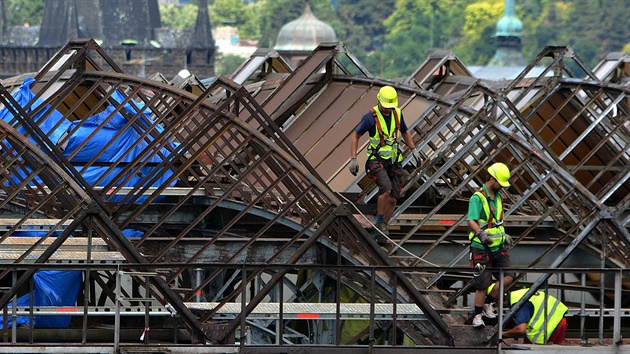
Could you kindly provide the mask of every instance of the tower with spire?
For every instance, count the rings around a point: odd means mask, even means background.
[[[506,0],[504,14],[497,24],[495,37],[496,39],[496,49],[495,54],[488,64],[491,67],[522,67],[528,65],[523,58],[521,41],[523,25],[519,18],[516,15],[515,0]]]
[[[1,23],[0,42],[7,59],[0,63],[0,76],[7,77],[39,70],[57,51],[71,40],[78,38],[92,38],[112,57],[125,73],[150,77],[158,73],[169,79],[185,68],[198,77],[214,77],[215,53],[215,43],[212,35],[207,0],[198,0],[199,8],[195,27],[191,29],[177,30],[162,28],[158,0],[116,0],[116,6],[112,6],[112,0],[45,0],[41,26],[6,28],[6,21],[1,21],[6,15],[5,1],[0,0],[0,18]]]

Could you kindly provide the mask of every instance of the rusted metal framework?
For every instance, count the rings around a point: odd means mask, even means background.
[[[23,108],[15,102],[8,88],[2,87],[2,101],[13,117],[9,124],[3,124],[3,204],[19,222],[2,236],[4,241],[22,224],[31,219],[46,218],[54,226],[14,262],[13,267],[23,264],[39,243],[43,242],[64,225],[62,232],[33,263],[43,265],[68,237],[100,238],[141,271],[148,265],[164,265],[157,276],[138,275],[138,285],[164,305],[169,304],[189,331],[192,343],[222,342],[240,326],[240,319],[232,320],[220,336],[205,324],[225,304],[236,301],[239,291],[226,291],[212,310],[195,315],[183,304],[212,282],[225,275],[225,269],[211,266],[208,260],[215,257],[213,246],[221,239],[237,235],[240,246],[215,261],[230,264],[241,264],[252,246],[271,238],[280,238],[283,245],[260,260],[264,264],[284,263],[294,264],[321,239],[341,256],[333,263],[342,266],[349,259],[367,265],[389,265],[389,260],[343,204],[300,155],[246,91],[221,77],[201,95],[196,96],[169,86],[112,71],[101,71],[89,57],[90,50],[101,54],[93,41],[71,43],[57,56],[65,60],[59,71],[38,72],[31,87],[35,95]],[[119,114],[125,118],[125,129],[133,129],[141,136],[136,143],[137,156],[129,157],[130,151],[121,153],[109,161],[98,160],[110,146],[103,146],[91,161],[73,161],[74,153],[62,149],[84,122],[82,118],[102,112],[102,120],[97,130],[106,126]],[[449,343],[451,337],[446,324],[407,278],[391,270],[377,273],[384,281],[373,296],[390,298],[391,288],[386,279],[398,278],[397,294],[403,302],[417,303],[436,332],[431,334],[433,343]],[[68,133],[55,141],[38,126],[55,113],[62,113],[64,118],[76,123]],[[267,297],[288,270],[280,269],[249,300],[244,316]],[[356,272],[343,283],[366,298],[374,273]],[[0,300],[3,307],[32,276],[34,269],[29,269],[22,274]],[[191,265],[202,262],[207,270],[193,287],[184,274]],[[230,96],[218,105],[209,104],[207,94],[221,89]],[[95,167],[101,168],[99,180],[87,183],[82,174]],[[129,228],[141,230],[143,235],[136,239],[127,239],[121,231]],[[256,278],[259,272],[238,276],[244,285]],[[132,186],[125,184],[132,176],[141,177],[140,182]],[[235,114],[245,111],[251,123],[242,120]],[[88,264],[93,262],[88,246],[84,261]],[[165,175],[169,178],[157,186],[154,182]],[[109,287],[104,296],[114,296],[115,291]],[[177,286],[182,277],[188,288]],[[328,271],[327,276],[334,278],[337,273]],[[11,273],[8,269],[2,274],[5,278]],[[107,280],[98,283],[107,287]]]
[[[465,234],[465,201],[485,179],[485,166],[496,160],[507,162],[513,169],[514,187],[507,191],[510,206],[507,219],[522,220],[512,231],[521,245],[539,239],[541,229],[547,228],[542,237],[552,240],[544,251],[524,264],[533,267],[542,263],[553,268],[561,266],[578,247],[597,258],[606,257],[608,266],[627,268],[626,250],[629,240],[627,227],[628,151],[628,86],[602,81],[567,47],[548,47],[513,81],[494,84],[471,78],[452,56],[429,58],[417,76],[404,82],[411,86],[397,85],[402,109],[418,148],[425,159],[421,166],[412,166],[405,190],[408,194],[395,213],[399,245],[434,234],[435,220],[450,216],[436,236],[407,264],[423,264],[446,243]],[[373,104],[376,91],[384,82],[364,71],[341,44],[322,45],[270,93],[255,92],[257,99],[325,180],[334,189],[352,194],[359,208],[370,203],[375,193],[374,186],[364,175],[354,179],[347,172],[350,133],[361,115]],[[461,265],[468,253],[466,240],[462,240],[459,255],[450,259],[449,266]],[[417,286],[435,286],[444,273],[438,273],[425,282],[417,279]],[[449,307],[466,292],[467,285],[446,301],[437,301]],[[530,69],[543,66],[542,74],[529,79]],[[353,63],[362,75],[348,75],[350,65],[345,59]],[[532,288],[536,289],[546,279],[542,276]],[[430,88],[439,95],[422,90],[417,86]]]
[[[121,305],[121,298],[148,300],[177,319],[171,327],[183,326],[187,334],[174,337],[191,345],[216,346],[238,342],[243,352],[249,318],[260,304],[285,301],[284,289],[290,289],[289,303],[337,303],[336,321],[325,324],[336,329],[329,345],[357,344],[367,335],[372,346],[375,336],[374,319],[346,343],[341,341],[340,302],[416,304],[424,317],[411,321],[392,319],[392,344],[398,330],[416,345],[449,351],[458,341],[465,315],[452,309],[469,294],[471,274],[461,270],[467,256],[466,207],[469,196],[485,181],[485,167],[495,160],[507,163],[512,169],[512,187],[506,191],[506,219],[517,248],[545,239],[544,250],[535,258],[518,261],[525,268],[559,269],[578,250],[603,261],[602,267],[628,268],[629,233],[628,86],[623,84],[623,71],[602,65],[599,78],[567,47],[547,47],[514,82],[490,83],[474,79],[456,57],[440,52],[429,58],[411,78],[395,84],[374,77],[339,43],[323,43],[292,73],[273,52],[258,52],[234,74],[245,87],[222,76],[208,87],[196,82],[169,83],[125,75],[92,40],[71,42],[33,78],[30,103],[20,106],[11,96],[29,75],[5,81],[0,89],[0,101],[14,119],[0,123],[3,173],[1,208],[7,229],[0,239],[6,245],[24,226],[47,225],[43,236],[29,244],[0,275],[0,281],[10,284],[0,300],[4,308],[29,282],[37,268],[47,268],[71,238],[82,241],[84,250],[73,255],[84,275],[82,337],[67,341],[80,347],[90,341],[87,330],[98,305]],[[393,249],[379,249],[365,225],[376,191],[367,176],[352,177],[347,168],[350,133],[383,84],[395,85],[404,115],[423,160],[418,167],[404,159],[408,176],[391,228]],[[124,129],[138,134],[133,153],[124,150],[105,160],[111,145],[105,144],[89,161],[75,161],[75,152],[64,149],[87,117],[102,116],[94,135],[122,115],[124,128],[112,136],[113,142]],[[280,312],[280,323],[260,320],[254,326],[268,338],[299,333]],[[74,123],[65,135],[57,136],[42,124],[56,114]],[[532,292],[547,285],[551,272],[544,272],[531,283]],[[496,339],[495,327],[477,342],[477,350]],[[233,304],[242,304],[235,316],[216,321]],[[96,168],[102,177],[88,184],[83,174]],[[542,75],[529,79],[527,71],[537,65],[547,68]],[[95,245],[105,243],[113,253],[97,253]],[[142,231],[138,239],[124,236],[127,229]],[[130,278],[130,288],[120,287],[120,276]],[[31,333],[27,344],[37,343],[37,335]],[[609,58],[623,68],[624,58]],[[450,246],[448,258],[443,260],[444,245]],[[510,318],[522,303],[507,312]]]

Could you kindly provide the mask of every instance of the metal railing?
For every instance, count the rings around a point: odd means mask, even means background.
[[[192,336],[173,334],[171,346],[239,348],[239,352],[245,353],[260,345],[273,347],[302,346],[332,350],[351,347],[376,349],[393,348],[408,350],[424,346],[436,346],[433,340],[435,330],[416,304],[410,303],[403,292],[399,292],[397,275],[429,276],[440,272],[447,278],[472,276],[471,268],[366,266],[190,264],[188,270],[192,276],[201,269],[222,269],[237,276],[227,279],[225,286],[234,287],[237,297],[212,302],[211,288],[205,287],[194,302],[184,302],[185,306],[199,317],[211,313],[208,331],[225,330],[227,323],[238,321],[230,341],[191,343]],[[169,265],[111,264],[21,264],[12,268],[14,282],[18,273],[33,268],[44,270],[77,270],[93,274],[75,306],[50,306],[32,303],[26,306],[16,304],[17,296],[3,310],[3,342],[0,346],[0,352],[12,345],[45,346],[43,332],[32,319],[41,316],[67,316],[82,318],[82,322],[73,320],[69,327],[76,335],[59,340],[68,347],[85,347],[95,342],[88,333],[99,327],[104,331],[100,338],[109,338],[114,351],[126,346],[152,346],[158,341],[164,345],[165,338],[158,333],[149,340],[150,328],[168,328],[173,333],[186,332],[178,318],[177,307],[165,302],[153,287],[151,279],[160,276]],[[585,320],[594,317],[598,319],[598,344],[603,344],[604,336],[610,336],[615,346],[621,345],[623,320],[630,318],[630,308],[623,308],[622,293],[630,291],[623,288],[623,279],[629,279],[629,269],[563,268],[559,269],[527,268],[510,268],[519,275],[513,289],[524,287],[531,289],[523,299],[509,308],[503,308],[504,286],[501,280],[497,325],[478,339],[477,345],[460,342],[457,337],[450,350],[462,346],[500,351],[505,324],[525,303],[530,295],[538,291],[555,296],[569,307],[566,317],[574,324],[579,323],[579,334],[583,344],[589,343]],[[462,328],[472,309],[466,306],[467,300],[462,298],[462,308],[440,308],[438,301],[431,301],[456,290],[464,282],[460,281],[449,285],[417,290],[434,305],[437,312],[452,319],[448,326]],[[274,274],[283,274],[275,289],[253,308],[249,307],[250,301]],[[355,273],[368,273],[372,280],[366,296],[353,291],[353,279],[363,279]],[[29,318],[28,327],[8,326],[8,318],[15,324],[21,315]],[[138,335],[135,340],[121,339],[121,333],[131,330]],[[28,296],[35,297],[35,286],[29,286]],[[98,280],[96,273],[109,275],[109,279]],[[501,275],[508,269],[487,269]],[[95,291],[110,294],[104,297],[94,297]],[[246,275],[255,273],[261,274],[254,281]],[[121,319],[139,318],[132,325]],[[613,309],[605,307],[607,300],[614,303]],[[177,293],[179,284],[171,284]],[[112,280],[113,290],[107,287]],[[470,325],[470,334],[475,332]]]

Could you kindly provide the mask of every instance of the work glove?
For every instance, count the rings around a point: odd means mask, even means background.
[[[514,243],[514,242],[511,236],[507,234],[505,234],[505,240],[504,242],[506,246],[511,247]]]
[[[359,170],[359,166],[356,157],[352,157],[350,162],[349,169],[351,173],[355,176],[357,176]]]
[[[481,243],[487,246],[492,243],[491,235],[486,232],[487,231],[481,230],[475,234],[477,236]]]
[[[416,149],[412,149],[412,153],[414,158],[416,162],[416,167],[420,166],[422,159],[420,153]]]

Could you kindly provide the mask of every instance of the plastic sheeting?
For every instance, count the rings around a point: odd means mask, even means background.
[[[96,166],[82,168],[81,164],[89,161],[98,154],[97,162],[130,162],[148,146],[148,142],[141,139],[141,132],[131,127],[125,127],[127,120],[121,113],[114,113],[116,107],[109,105],[105,110],[98,114],[81,121],[73,122],[67,120],[57,111],[50,112],[50,105],[33,115],[33,119],[54,144],[58,144],[63,137],[72,132],[64,146],[60,146],[65,157],[75,154],[70,161],[90,185],[105,185],[120,174],[124,167],[118,167],[106,173],[108,167]],[[82,281],[82,271],[39,271],[34,274],[33,306],[75,306]],[[13,95],[18,104],[29,114],[44,103],[39,97],[29,105],[35,96],[29,87],[35,80],[29,77]],[[63,328],[70,324],[71,316],[33,316],[33,325],[38,328]],[[151,172],[152,166],[144,168],[125,180],[125,186],[135,186],[141,183],[141,178]],[[172,174],[171,170],[163,170],[152,185],[157,186],[163,185]],[[148,112],[143,111],[139,118],[138,126],[149,127],[153,125]],[[12,113],[5,107],[0,112],[0,119],[16,126]],[[22,308],[30,306],[30,293],[17,299],[17,306]],[[141,237],[143,232],[134,230],[122,230],[127,237]],[[29,325],[30,321],[29,316],[19,316],[16,321],[17,325]],[[24,231],[19,236],[41,236],[46,232],[34,231]],[[137,113],[131,104],[127,104],[123,107],[131,116]],[[5,181],[5,183],[19,182],[26,177],[26,171],[21,171],[24,175],[15,177],[15,181]],[[117,92],[111,97],[119,103],[123,101],[124,97]],[[147,161],[154,164],[161,162],[160,156],[154,156]],[[162,156],[168,156],[169,152],[163,147]],[[169,143],[169,148],[177,148],[177,143]],[[18,132],[26,135],[26,130],[19,127]],[[162,131],[161,126],[156,126],[158,134]],[[28,136],[31,142],[36,143],[32,136]],[[13,325],[9,315],[9,328]],[[104,146],[108,146],[104,151],[100,151]],[[170,186],[174,185],[176,181],[171,181]],[[11,312],[12,303],[8,307]],[[139,109],[145,109],[140,104]],[[103,127],[99,126],[106,121]],[[78,129],[73,131],[79,125]]]
[[[42,120],[42,116],[51,109],[49,105],[38,113],[32,117],[44,133],[53,141],[58,141],[70,125],[69,121],[63,119],[63,115],[57,111],[53,111],[45,120]],[[34,95],[30,89],[30,85],[34,82],[34,79],[28,77],[16,92],[12,95],[18,104],[23,108],[26,113],[30,114],[36,109],[43,104],[43,100],[37,99],[32,105],[27,106],[30,101],[34,98]],[[1,119],[8,123],[12,123],[13,117],[12,113],[5,107],[0,112],[0,119]],[[21,126],[17,131],[25,135],[26,130]],[[29,136],[29,140],[35,144],[33,137]],[[54,127],[60,122],[61,122],[60,126],[56,128]]]
[[[150,115],[150,111],[140,104],[136,104],[142,111],[134,128],[130,126],[124,127],[129,121],[119,112],[115,112],[116,106],[108,105],[105,110],[91,117],[78,121],[72,122],[64,118],[62,114],[57,111],[52,111],[45,119],[41,118],[51,109],[49,105],[33,116],[34,120],[51,141],[62,149],[65,158],[75,154],[70,161],[81,173],[84,179],[92,186],[104,186],[120,175],[125,166],[118,166],[108,171],[108,166],[91,166],[83,169],[82,165],[97,156],[96,162],[100,165],[115,161],[122,164],[133,161],[150,143],[150,135],[143,139],[139,130],[143,127],[148,128],[153,125]],[[35,79],[28,78],[13,95],[18,104],[29,114],[43,104],[43,100],[39,98],[29,105],[35,96],[29,88]],[[160,155],[155,155],[144,161],[150,165],[138,170],[134,170],[133,175],[123,176],[124,186],[132,187],[140,185],[143,177],[152,172],[153,166],[163,161]],[[160,186],[166,184],[173,172],[165,169],[159,173],[156,179],[152,182],[150,186]],[[14,117],[6,107],[0,110],[0,118],[10,124]],[[168,148],[176,148],[178,143],[170,142],[161,149],[161,156],[170,156]],[[122,108],[130,115],[136,115],[137,111],[131,104],[127,103]],[[111,98],[118,102],[123,102],[124,98],[120,93],[114,92]],[[153,128],[160,134],[163,129],[159,125]],[[25,135],[26,130],[20,127],[17,131]],[[27,176],[16,176],[15,183]],[[170,181],[169,186],[175,185],[176,181]],[[63,138],[71,132],[67,141]],[[34,139],[29,136],[29,140],[35,143]],[[99,126],[105,122],[104,127]],[[104,151],[100,150],[106,146]],[[58,145],[63,142],[63,146]]]
[[[33,306],[75,306],[82,281],[82,271],[36,271],[34,277]],[[38,328],[65,328],[70,324],[71,316],[43,316],[35,315],[33,318],[33,325]],[[30,293],[18,298],[16,302],[18,308],[30,308]],[[31,323],[29,316],[18,316],[16,322],[18,326],[27,326]],[[9,317],[8,315],[8,328],[12,327],[13,321],[11,314],[13,303],[8,304]],[[0,320],[0,328],[3,328],[3,324]]]

